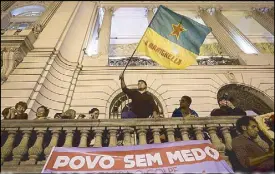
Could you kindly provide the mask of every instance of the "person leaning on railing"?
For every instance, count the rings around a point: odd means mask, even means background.
[[[46,107],[42,105],[43,106],[38,107],[36,114],[36,118],[33,120],[41,120],[48,119],[49,109]]]
[[[2,116],[3,114],[4,119],[28,119],[28,115],[27,113],[23,113],[26,111],[27,107],[27,103],[21,101],[19,102],[15,105],[15,108],[10,107],[6,108],[2,111]]]

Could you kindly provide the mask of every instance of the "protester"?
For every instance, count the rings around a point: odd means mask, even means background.
[[[244,116],[237,120],[236,125],[237,131],[241,133],[240,134],[232,140],[232,149],[235,153],[238,160],[242,166],[243,168],[243,172],[265,172],[274,171],[274,144],[272,144],[266,151],[266,148],[262,145],[265,143],[259,143],[258,140],[259,132],[258,125],[255,119],[251,117]]]
[[[125,83],[124,78],[124,73],[122,73],[119,77],[119,78],[121,81],[121,87],[123,92],[131,99],[132,99],[132,103],[131,110],[127,112],[129,113],[124,115],[123,114],[123,118],[148,118],[151,116],[155,118],[158,118],[159,116],[159,111],[157,106],[152,96],[147,91],[147,83],[143,80],[139,80],[138,83],[138,89],[128,89]]]
[[[27,103],[21,101],[19,102],[15,105],[15,108],[10,107],[6,108],[2,111],[2,116],[3,114],[4,119],[28,119],[28,115],[27,113],[23,113],[26,111],[27,107]]]
[[[220,108],[217,108],[212,110],[210,115],[213,116],[245,116],[247,115],[245,111],[238,107],[235,107],[233,104],[234,100],[231,96],[230,98],[226,92],[218,101],[219,105]]]
[[[49,109],[46,107],[42,105],[43,106],[41,106],[37,108],[36,117],[34,120],[38,120],[49,119],[47,118],[49,113]]]
[[[62,113],[61,116],[62,119],[75,119],[76,115],[76,111],[72,109],[68,109],[68,110]]]
[[[91,115],[90,119],[98,119],[99,115],[99,109],[97,108],[93,108],[89,111],[89,115],[90,113]]]
[[[174,110],[174,111],[172,115],[172,117],[181,117],[185,118],[198,117],[198,115],[194,110],[190,109],[190,104],[191,106],[192,101],[191,97],[187,96],[182,96],[181,100],[179,101],[180,103],[180,107]]]

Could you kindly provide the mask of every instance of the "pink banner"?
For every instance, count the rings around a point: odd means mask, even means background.
[[[232,169],[229,166],[222,158],[217,150],[213,146],[210,141],[202,140],[194,140],[190,141],[181,141],[170,143],[151,144],[145,145],[125,146],[94,148],[76,148],[54,147],[41,173],[54,173],[58,172],[71,173],[79,172],[77,173],[184,173],[233,173]]]

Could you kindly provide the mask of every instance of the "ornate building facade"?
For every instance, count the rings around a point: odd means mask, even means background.
[[[183,70],[174,70],[164,69],[147,57],[136,54],[125,73],[125,81],[129,88],[136,88],[138,79],[144,79],[148,85],[148,90],[154,97],[164,117],[163,121],[156,122],[145,120],[138,123],[131,121],[116,121],[129,99],[121,92],[119,76],[155,12],[160,2],[154,1],[18,1],[1,1],[1,111],[7,107],[12,107],[19,101],[27,102],[29,120],[19,121],[2,120],[1,134],[5,137],[1,145],[1,164],[4,171],[41,171],[46,158],[49,154],[51,147],[56,146],[61,131],[65,132],[64,146],[73,147],[73,137],[76,130],[80,131],[81,135],[80,143],[76,146],[86,147],[89,136],[93,133],[96,138],[96,146],[100,148],[102,134],[106,129],[110,136],[110,146],[116,145],[116,133],[118,129],[123,130],[126,142],[132,143],[132,131],[142,138],[146,137],[146,131],[150,130],[154,131],[155,142],[158,142],[159,129],[166,128],[168,141],[174,141],[174,131],[179,130],[182,136],[182,140],[188,140],[191,128],[196,139],[204,139],[201,131],[205,129],[210,135],[210,139],[223,154],[226,149],[230,150],[230,131],[234,126],[236,118],[213,118],[209,117],[211,110],[218,107],[217,99],[226,92],[237,100],[235,104],[246,110],[251,110],[259,114],[263,114],[274,111],[274,2],[268,1],[226,1],[222,2],[192,1],[165,1],[161,3],[176,12],[185,15],[213,29],[201,47],[200,55],[197,59],[198,63]],[[79,114],[87,114],[93,106],[99,109],[101,122],[88,122],[73,120],[64,123],[60,120],[32,121],[36,116],[36,110],[42,104],[50,109],[49,117],[53,118],[54,114],[73,109]],[[199,114],[200,118],[182,123],[180,120],[169,121],[172,113],[179,105],[178,101],[184,94],[191,97],[193,101],[191,107]],[[50,133],[50,141],[45,144],[46,131]],[[217,131],[221,131],[223,140],[219,139]],[[32,133],[35,138],[30,144]],[[41,153],[45,158],[40,160]],[[16,143],[16,136],[20,137]]]

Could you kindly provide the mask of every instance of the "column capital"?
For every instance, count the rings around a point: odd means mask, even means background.
[[[102,6],[101,8],[105,9],[104,10],[104,15],[106,12],[110,12],[108,13],[113,14],[118,8],[119,7],[107,6]]]

